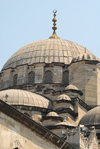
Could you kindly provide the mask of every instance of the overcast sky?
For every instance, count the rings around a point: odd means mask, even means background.
[[[62,39],[64,39],[72,41],[81,45],[89,50],[100,59],[100,0],[0,0],[0,70],[1,70],[6,61],[19,49],[27,44],[37,40],[45,39],[49,38],[52,34],[52,23],[53,15],[52,11],[57,8],[57,35]]]

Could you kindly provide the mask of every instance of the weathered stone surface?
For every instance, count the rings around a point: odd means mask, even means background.
[[[97,76],[97,66],[93,64],[87,64],[83,61],[84,62],[73,63],[69,68],[69,80],[70,84],[72,84],[79,88],[84,94],[83,93],[82,100],[84,101],[89,105],[97,105],[98,101],[97,97],[99,93],[98,87],[100,87],[97,84],[97,78],[99,78],[99,76]]]
[[[62,67],[58,66],[54,66],[53,73],[53,82],[56,83],[61,83],[62,81]]]
[[[46,141],[35,133],[30,130],[32,129],[28,128],[27,128],[23,125],[2,113],[0,113],[0,147],[1,147],[0,149],[13,149],[17,147],[21,149],[33,149],[31,148],[38,149],[58,149],[58,147],[57,147],[48,141]]]
[[[43,78],[44,68],[43,66],[39,67],[36,67],[35,70],[35,83],[42,83],[43,82]]]

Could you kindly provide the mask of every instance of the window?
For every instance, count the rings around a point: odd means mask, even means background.
[[[64,71],[63,73],[63,77],[62,80],[63,84],[68,84],[69,80],[69,75],[68,71]]]
[[[17,147],[13,149],[18,149],[18,147]]]
[[[13,86],[16,86],[17,85],[17,81],[18,75],[16,75],[18,74],[14,75],[13,80]]]
[[[34,84],[35,80],[35,74],[32,70],[28,75],[28,83],[32,85]]]
[[[51,83],[53,82],[52,77],[53,76],[51,71],[49,70],[48,69],[45,73],[44,78],[44,83],[48,83],[46,84]]]

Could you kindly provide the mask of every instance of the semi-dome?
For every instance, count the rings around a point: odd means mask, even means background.
[[[51,38],[49,39],[45,39],[36,41],[29,44],[23,47],[13,54],[5,64],[2,70],[4,70],[10,68],[14,68],[18,66],[28,64],[26,65],[31,65],[35,63],[43,63],[41,62],[47,63],[58,62],[62,63],[67,64],[69,65],[74,57],[76,57],[77,59],[78,56],[83,54],[86,53],[94,57],[95,57],[91,52],[80,45],[76,43],[66,40]]]
[[[100,106],[99,106],[97,107],[96,107],[87,112],[82,118],[79,123],[80,124],[88,126],[95,126],[99,125],[100,127]]]
[[[28,106],[38,107],[41,108],[52,109],[52,104],[49,100],[42,96],[35,93],[34,93],[28,91],[17,89],[10,89],[6,90],[0,91],[0,99],[7,103],[11,105],[15,105]]]

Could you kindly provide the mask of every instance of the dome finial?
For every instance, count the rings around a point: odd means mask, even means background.
[[[54,16],[53,20],[51,21],[55,23],[52,24],[55,26],[52,27],[53,31],[52,37],[51,35],[49,38],[53,38],[60,39],[56,34],[56,32],[55,32],[57,28],[56,25],[57,20],[56,17],[57,10],[55,10],[57,9],[53,10]]]
[[[56,24],[55,22],[57,22],[57,20],[55,16],[56,16],[57,10],[53,10],[54,16],[53,20],[51,21],[55,23],[52,24],[55,26],[52,27],[53,31],[54,34],[56,29],[57,29]]]

